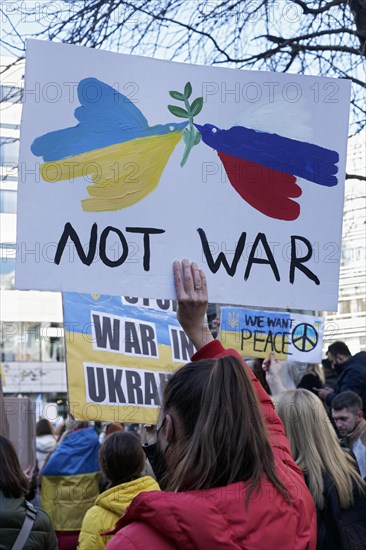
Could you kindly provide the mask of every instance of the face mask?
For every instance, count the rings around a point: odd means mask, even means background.
[[[156,445],[155,458],[156,464],[155,463],[154,470],[156,465],[156,472],[159,478],[158,481],[161,489],[164,489],[165,484],[166,486],[167,478],[168,468],[166,460],[166,452],[169,446],[169,444],[163,452],[160,446],[158,441]]]

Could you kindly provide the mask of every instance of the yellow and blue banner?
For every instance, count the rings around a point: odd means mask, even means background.
[[[226,306],[221,308],[220,338],[224,345],[235,349],[244,356],[262,358],[268,357],[269,353],[274,352],[277,359],[288,360],[310,363],[320,362],[322,358],[322,347],[324,327],[324,320],[320,317],[289,312],[268,311]]]
[[[98,435],[93,427],[76,430],[67,434],[46,463],[42,471],[41,505],[50,516],[55,531],[76,531],[80,530],[83,518],[86,512],[93,504],[99,493],[99,463],[98,456],[100,444]]]
[[[194,350],[176,318],[176,305],[174,301],[164,300],[153,300],[93,294],[63,293],[63,299],[69,399],[71,413],[78,419],[138,423],[155,423],[161,403],[162,391],[171,373],[189,360]]]

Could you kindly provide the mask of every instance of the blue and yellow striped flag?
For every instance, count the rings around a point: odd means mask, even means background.
[[[99,493],[98,483],[99,479],[99,465],[98,454],[100,445],[98,436],[94,428],[84,428],[68,434],[53,453],[42,471],[42,477],[41,500],[42,506],[50,515],[55,531],[76,531],[80,530],[85,513],[93,504]]]

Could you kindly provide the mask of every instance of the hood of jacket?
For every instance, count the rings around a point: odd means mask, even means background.
[[[55,449],[56,445],[56,441],[54,436],[52,434],[48,434],[50,435],[38,436],[36,438],[36,451],[43,453],[48,453]]]
[[[99,506],[119,516],[123,515],[124,512],[131,502],[139,493],[147,491],[159,491],[160,489],[158,484],[151,476],[145,476],[135,480],[115,486],[105,491],[98,496],[95,502],[95,505]]]

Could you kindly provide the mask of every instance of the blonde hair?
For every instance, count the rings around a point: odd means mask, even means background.
[[[278,414],[284,424],[294,460],[308,478],[308,486],[316,505],[320,509],[324,509],[324,472],[330,477],[336,488],[341,508],[345,509],[354,504],[353,489],[357,488],[361,494],[365,493],[366,485],[358,473],[353,459],[342,450],[333,427],[330,422],[325,409],[320,399],[309,391],[304,389],[287,391],[277,396],[275,405]]]

